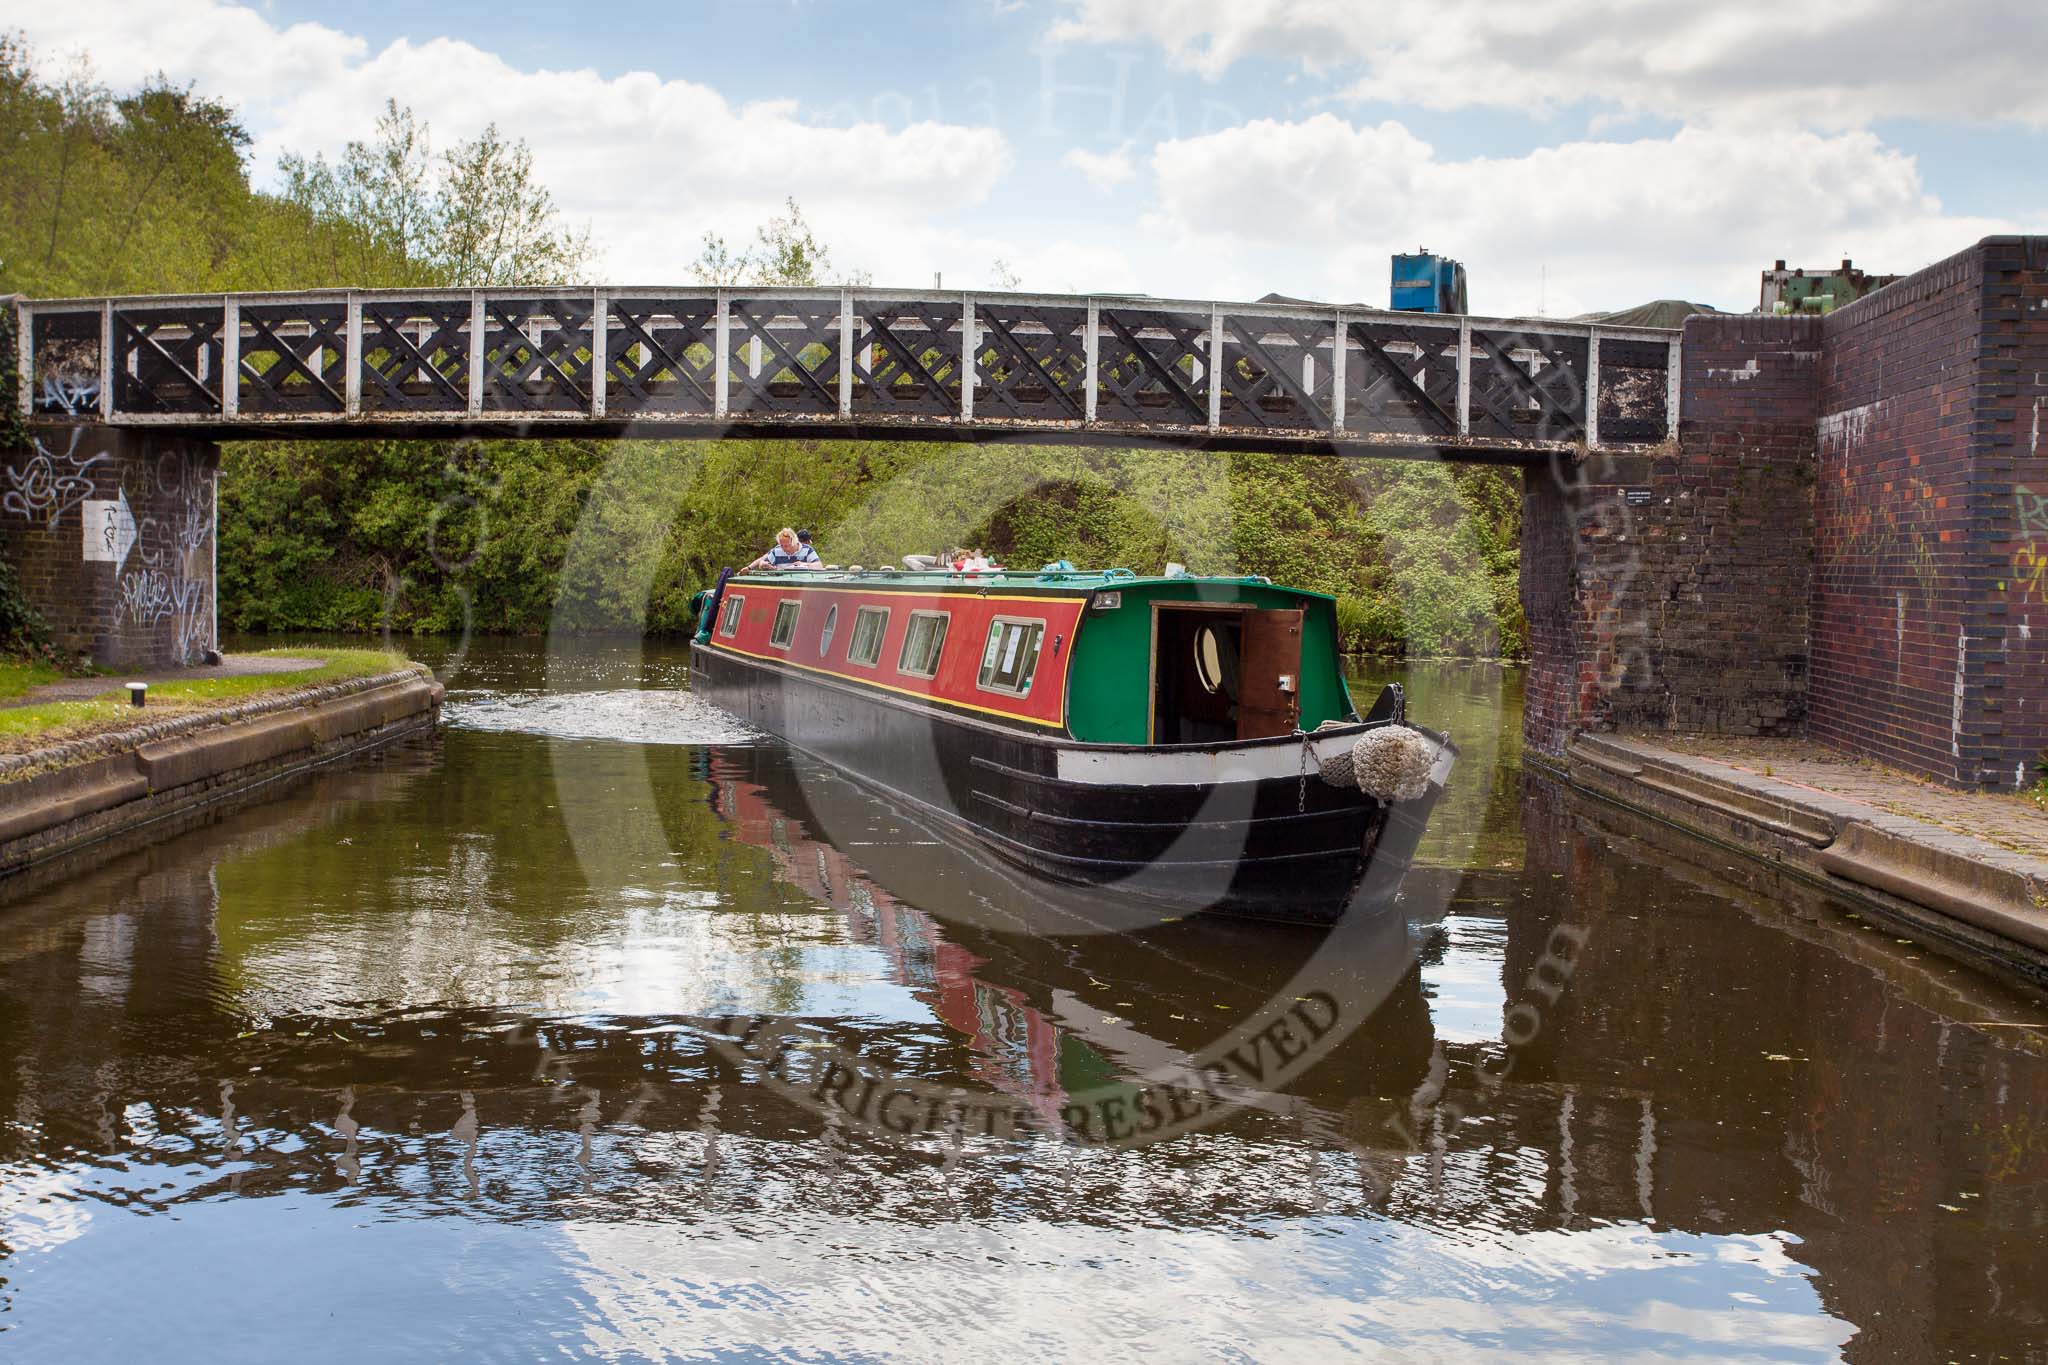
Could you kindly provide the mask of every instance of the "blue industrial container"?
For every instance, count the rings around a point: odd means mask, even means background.
[[[1419,249],[1415,255],[1396,254],[1392,258],[1390,304],[1391,310],[1454,314],[1467,313],[1466,279],[1464,267],[1457,261]]]

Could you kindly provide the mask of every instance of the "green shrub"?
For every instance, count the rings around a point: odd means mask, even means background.
[[[12,563],[0,557],[0,655],[41,656],[48,652],[47,626],[20,584]]]

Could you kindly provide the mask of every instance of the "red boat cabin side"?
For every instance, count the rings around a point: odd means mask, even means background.
[[[821,583],[791,575],[785,583],[739,578],[728,584],[708,643],[715,648],[1049,733],[1064,733],[1068,669],[1078,622],[1088,600],[1084,591],[1064,594],[908,590],[855,583]]]

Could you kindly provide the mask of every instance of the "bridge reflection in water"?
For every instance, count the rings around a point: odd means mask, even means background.
[[[1068,1101],[1194,1048],[1291,979],[1322,937],[1190,920],[1106,935],[1076,932],[1087,905],[1037,902],[863,791],[775,747],[662,750],[655,793],[673,854],[623,906],[582,886],[552,802],[551,762],[603,772],[626,747],[458,732],[101,867],[7,907],[0,972],[0,1343],[29,1359],[126,1333],[139,1349],[165,1327],[301,1335],[348,1306],[352,1342],[431,1354],[461,1340],[577,1340],[598,1349],[964,1350],[1029,1336],[1070,1354],[1140,1334],[1191,1351],[1249,1336],[1317,1351],[1373,1339],[1417,1351],[1660,1350],[1798,1358],[1910,1358],[2040,1340],[2048,1281],[2048,1054],[2040,1006],[1911,952],[1710,853],[1651,846],[1603,813],[1534,785],[1513,806],[1525,867],[1452,879],[1448,912],[1388,974],[1374,1012],[1284,1094],[1240,1084],[1242,1108],[1197,1134],[1128,1148],[1067,1139]],[[777,1014],[881,1072],[1013,1104],[1034,1117],[1011,1132],[886,1133],[777,1089],[713,1037],[718,1017]],[[1457,982],[1492,976],[1474,1005]],[[1569,971],[1539,969],[1567,941]]]

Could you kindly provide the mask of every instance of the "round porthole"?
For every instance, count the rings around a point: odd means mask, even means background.
[[[819,649],[821,657],[828,654],[836,626],[838,608],[835,603],[829,607],[822,629]]]
[[[1212,625],[1204,625],[1197,633],[1194,644],[1196,670],[1199,681],[1206,691],[1213,694],[1223,688],[1225,681],[1224,662],[1225,644],[1218,629]]]

